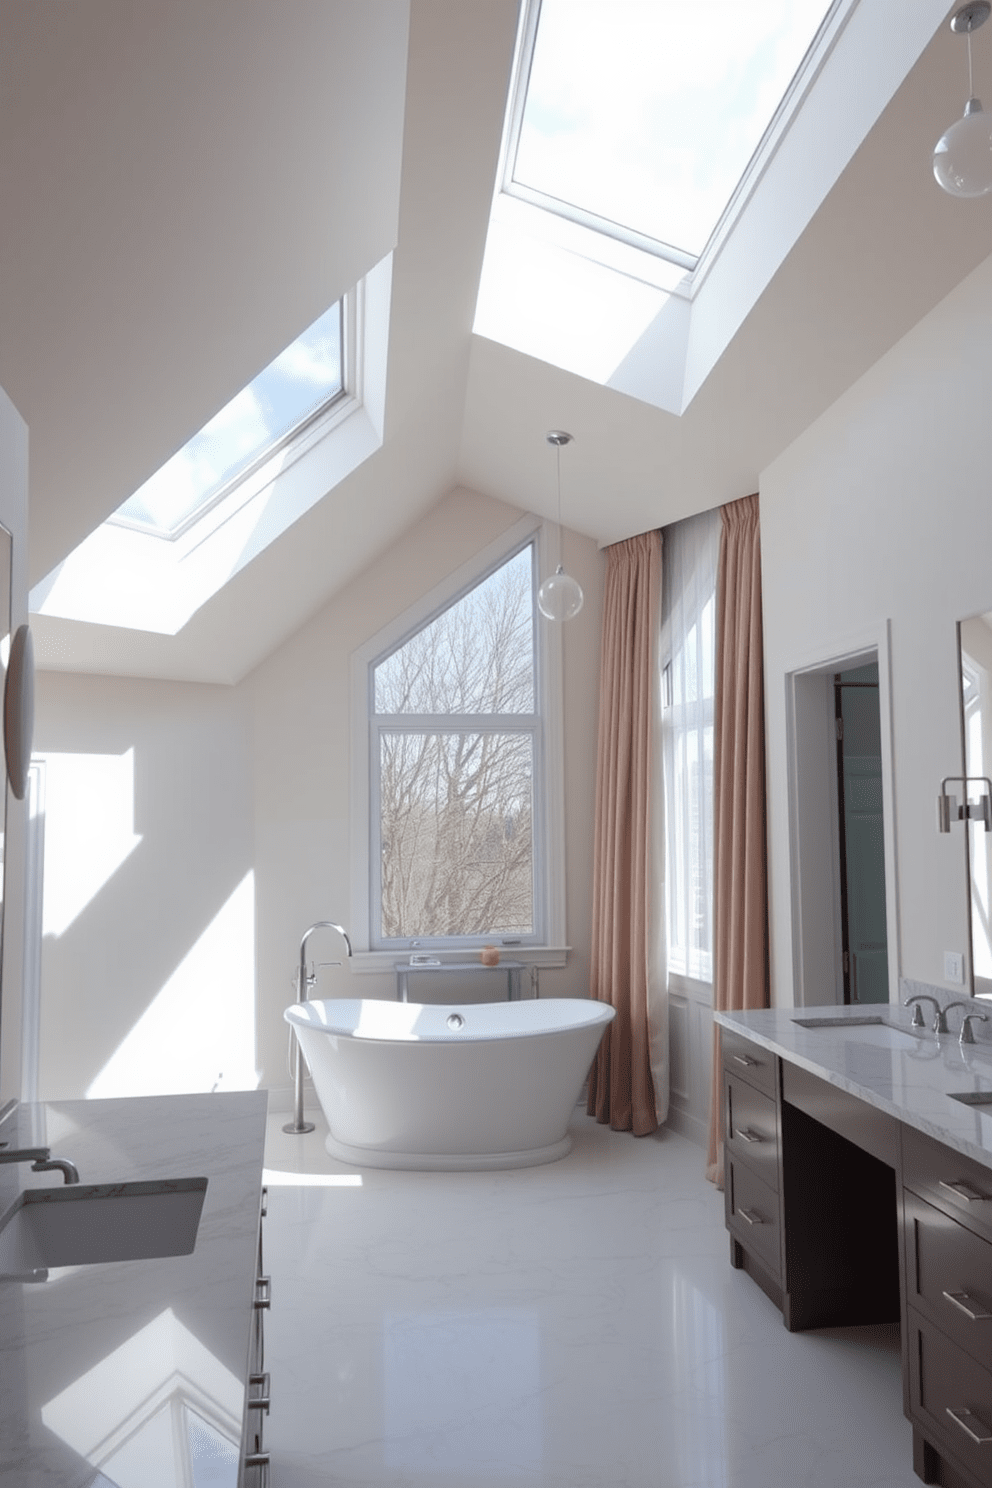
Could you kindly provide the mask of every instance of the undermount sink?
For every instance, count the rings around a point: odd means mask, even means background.
[[[866,1015],[860,1018],[829,1016],[794,1018],[793,1022],[805,1028],[814,1030],[851,1031],[859,1042],[896,1050],[918,1048],[921,1040],[912,1033],[894,1027],[879,1015]]]
[[[44,1280],[49,1268],[189,1255],[194,1249],[208,1179],[194,1178],[25,1190],[0,1230],[0,1280]]]
[[[975,1107],[992,1106],[992,1090],[982,1091],[948,1092],[950,1097],[966,1105]]]

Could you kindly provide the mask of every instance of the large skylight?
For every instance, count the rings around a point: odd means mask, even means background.
[[[267,366],[131,496],[108,520],[166,537],[175,537],[234,481],[343,391],[342,360],[342,306],[339,300]]]
[[[693,268],[720,219],[831,6],[820,0],[716,0],[701,8],[682,0],[541,0],[525,98],[517,118],[504,189]]]
[[[392,269],[390,254],[242,390],[112,516],[103,522],[30,591],[31,614],[168,635],[178,634],[199,608],[382,446]]]

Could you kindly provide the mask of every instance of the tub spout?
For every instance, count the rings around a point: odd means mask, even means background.
[[[297,1003],[307,1002],[309,990],[316,984],[316,971],[312,964],[308,972],[306,956],[306,950],[309,939],[319,929],[330,929],[336,931],[344,940],[349,960],[353,953],[351,941],[344,927],[336,922],[321,920],[311,925],[304,934],[300,943],[297,982]],[[302,1134],[315,1130],[314,1124],[304,1120],[303,1109],[303,1057],[299,1039],[296,1037],[294,1055],[294,1120],[283,1126],[283,1131],[292,1134]]]

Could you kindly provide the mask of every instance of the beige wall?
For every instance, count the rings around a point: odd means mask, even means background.
[[[767,701],[773,1000],[783,1005],[793,1001],[792,856],[789,837],[786,673],[857,647],[887,629],[891,646],[891,707],[897,923],[889,926],[890,955],[902,976],[942,984],[944,950],[968,951],[964,833],[936,834],[935,798],[941,776],[959,772],[961,756],[955,621],[992,607],[992,421],[988,412],[992,379],[992,265],[989,260],[952,293],[763,473],[760,486]],[[796,355],[816,355],[809,346]]]
[[[518,510],[461,490],[440,502],[407,534],[235,688],[46,673],[39,675],[38,754],[119,756],[134,750],[134,848],[62,933],[45,935],[42,965],[42,1050],[39,1094],[44,1098],[80,1096],[186,960],[249,871],[254,873],[257,1064],[261,1084],[274,1088],[288,1084],[283,1009],[290,1000],[300,934],[317,918],[348,920],[350,904],[350,653],[519,519]],[[565,801],[568,933],[573,950],[565,971],[542,970],[541,994],[587,994],[602,556],[589,540],[566,533],[564,561],[586,591],[583,612],[564,629]],[[320,994],[392,996],[393,978],[331,969],[320,971]],[[312,947],[317,960],[336,958],[340,949],[333,936]],[[225,993],[224,973],[203,984],[203,998]]]
[[[24,868],[27,818],[26,803],[16,801],[7,787],[5,773],[0,769],[0,801],[6,796],[6,817],[3,850],[3,898],[2,984],[0,988],[0,1106],[21,1094],[21,1025],[24,954]],[[28,432],[25,424],[5,393],[0,388],[0,521],[12,535],[11,616],[13,630],[27,619],[27,552]]]

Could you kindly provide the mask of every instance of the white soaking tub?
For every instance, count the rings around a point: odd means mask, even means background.
[[[555,1161],[569,1152],[568,1122],[604,1030],[615,1016],[614,1008],[599,1001],[565,998],[464,1005],[428,1005],[370,1000],[318,1000],[290,1006],[283,1015],[296,1032],[330,1131],[325,1145],[330,1155],[359,1166],[424,1170],[479,1170],[527,1166]]]

